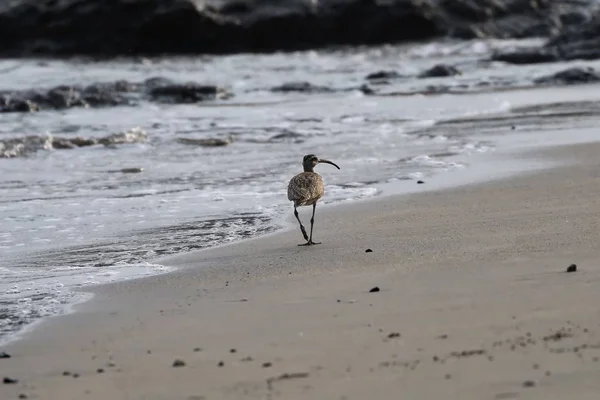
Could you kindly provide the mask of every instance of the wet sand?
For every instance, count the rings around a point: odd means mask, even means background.
[[[0,360],[2,375],[20,382],[0,385],[0,398],[77,399],[366,399],[596,399],[600,390],[600,312],[598,306],[600,266],[600,143],[546,149],[523,157],[541,157],[570,164],[497,181],[401,197],[393,197],[317,210],[315,238],[321,245],[308,248],[295,246],[303,241],[298,229],[161,261],[184,268],[175,273],[95,288],[98,297],[80,307],[79,313],[50,319],[22,340],[2,349],[13,357]],[[565,272],[570,264],[577,264],[577,272]],[[306,208],[301,215],[308,222]]]

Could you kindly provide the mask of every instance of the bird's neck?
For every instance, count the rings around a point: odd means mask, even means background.
[[[304,166],[304,172],[314,172],[314,167],[310,166]]]

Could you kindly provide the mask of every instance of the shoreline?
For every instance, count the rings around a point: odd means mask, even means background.
[[[401,382],[408,398],[446,394],[450,398],[487,398],[495,393],[518,393],[526,398],[559,398],[577,389],[579,394],[596,393],[598,364],[597,314],[591,301],[599,270],[594,266],[600,255],[593,245],[600,234],[592,217],[600,206],[595,202],[599,143],[557,146],[520,154],[551,161],[551,167],[499,180],[406,196],[394,196],[330,209],[317,217],[315,232],[324,243],[308,250],[295,247],[299,232],[284,231],[231,245],[168,258],[177,270],[168,274],[95,287],[96,296],[72,315],[55,317],[23,339],[2,349],[14,356],[6,362],[6,375],[21,380],[19,384],[0,387],[11,398],[24,391],[45,398],[106,398],[146,397],[264,398],[274,389],[264,379],[298,373],[305,374],[296,382],[276,384],[287,398],[301,398],[311,393],[330,398],[360,398],[368,393],[381,399]],[[544,343],[554,348],[578,347],[582,362],[572,350],[553,354]],[[573,261],[581,267],[577,274],[564,276],[564,268]],[[174,358],[183,358],[187,364],[184,368],[171,368]],[[64,370],[80,374],[79,380],[61,376]],[[556,343],[543,338],[564,331]],[[367,293],[375,285],[381,293]]]
[[[467,155],[465,160],[475,160],[474,165],[449,171],[438,172],[422,186],[413,181],[403,181],[377,185],[377,194],[367,197],[322,205],[318,209],[327,212],[334,208],[358,205],[392,197],[401,197],[418,195],[424,193],[451,190],[466,186],[483,184],[533,173],[567,163],[566,161],[552,163],[547,159],[541,160],[534,156],[535,153],[549,148],[595,142],[586,134],[565,139],[557,138],[542,145],[527,144],[511,148],[501,141],[507,139],[500,136],[494,139],[495,147],[492,152]],[[168,265],[170,260],[186,257],[200,256],[205,253],[222,249],[291,232],[298,229],[297,222],[293,216],[280,215],[275,223],[279,227],[268,233],[227,243],[223,243],[190,252],[169,255],[149,260],[148,264],[154,266],[162,266],[165,271],[150,273],[140,276],[128,276],[122,279],[90,284],[80,287],[69,289],[68,293],[79,298],[76,302],[67,303],[62,312],[40,318],[27,325],[22,329],[6,336],[0,340],[0,346],[5,347],[21,341],[34,332],[47,321],[57,317],[66,316],[77,313],[79,308],[95,299],[97,291],[106,286],[172,274],[183,267]],[[303,220],[307,219],[306,210],[299,208],[300,215]],[[530,138],[520,139],[529,144]],[[516,159],[520,160],[515,164],[510,163]],[[535,137],[538,133],[532,133],[530,137]]]

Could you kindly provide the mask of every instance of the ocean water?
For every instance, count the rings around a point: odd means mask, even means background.
[[[70,84],[84,85],[125,79],[136,82],[159,76],[177,81],[215,84],[235,94],[233,98],[181,105],[146,102],[130,106],[0,114],[0,150],[15,142],[29,145],[17,157],[0,157],[0,340],[5,339],[44,317],[61,313],[87,296],[72,289],[105,282],[167,272],[169,268],[152,262],[156,257],[200,249],[274,231],[281,226],[292,209],[286,197],[287,181],[301,170],[302,156],[311,153],[338,163],[341,171],[324,164],[317,167],[327,183],[323,203],[337,203],[383,195],[397,182],[405,185],[471,167],[472,156],[495,152],[503,138],[535,132],[597,126],[600,96],[597,88],[567,92],[559,89],[531,89],[534,78],[576,65],[595,66],[592,62],[521,66],[511,66],[485,61],[493,50],[515,45],[519,42],[482,40],[300,52],[284,54],[91,61],[81,60],[0,60],[0,91],[37,89]],[[48,145],[48,137],[105,137],[117,134],[127,138],[123,143],[57,150]],[[462,76],[418,79],[421,72],[441,62],[461,69]],[[328,89],[309,93],[271,91],[274,86],[302,80]],[[367,82],[366,75],[382,70],[395,70],[401,77],[383,82]],[[231,144],[220,147],[201,147],[194,139],[230,139]],[[359,88],[366,83],[378,94],[367,95]],[[122,172],[128,169],[142,169],[139,173]]]

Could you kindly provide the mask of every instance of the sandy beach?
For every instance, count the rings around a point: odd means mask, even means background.
[[[600,390],[600,313],[598,305],[600,277],[600,143],[557,147],[521,156],[560,161],[566,165],[482,184],[317,209],[315,240],[324,242],[316,247],[297,247],[302,238],[295,224],[285,232],[158,261],[181,268],[174,273],[94,288],[96,298],[78,307],[78,313],[49,319],[22,340],[3,348],[12,358],[0,359],[0,375],[19,382],[0,385],[0,399],[61,399],[299,399],[598,399]],[[576,264],[577,272],[565,272],[570,264]],[[308,209],[302,209],[302,218],[308,223]]]

